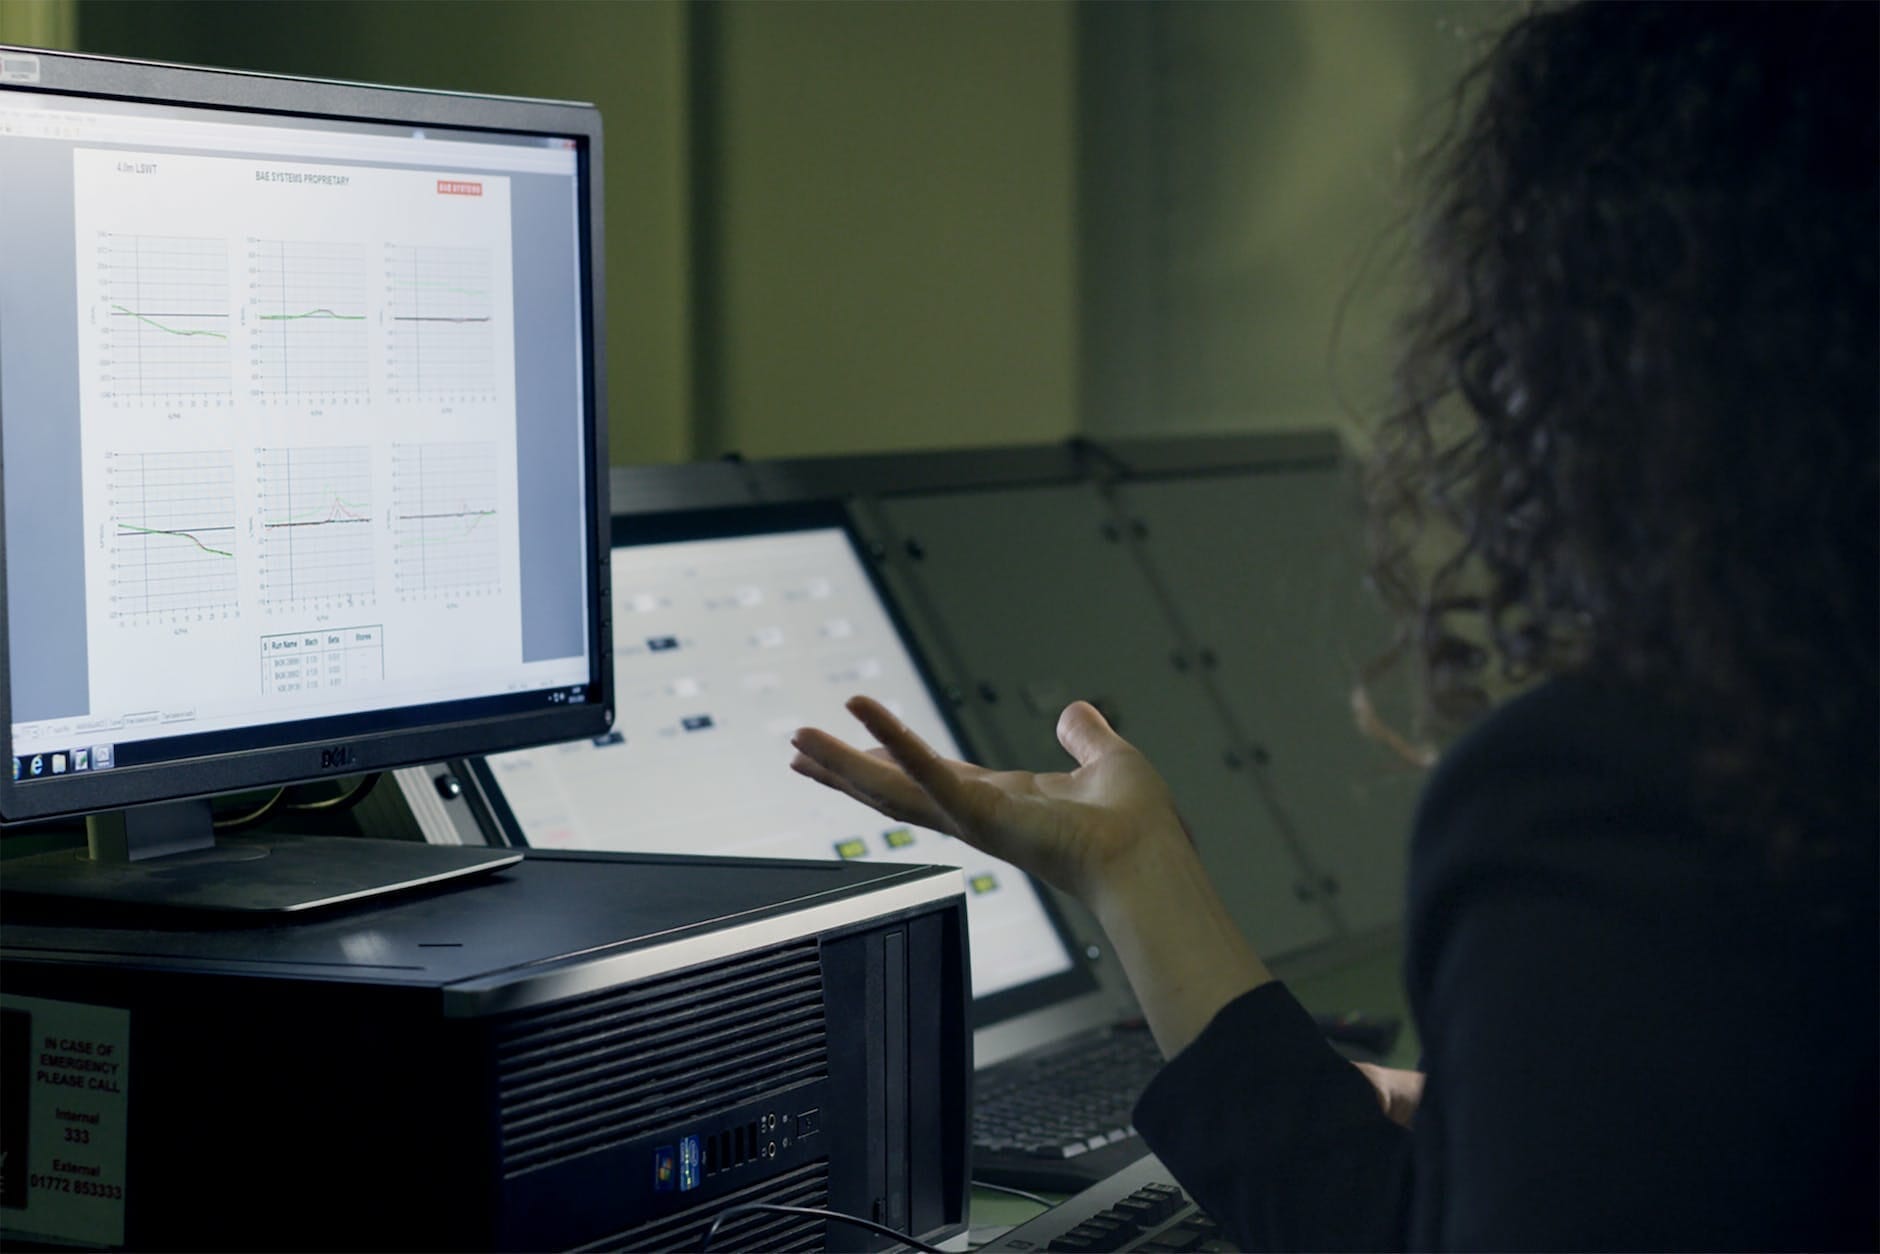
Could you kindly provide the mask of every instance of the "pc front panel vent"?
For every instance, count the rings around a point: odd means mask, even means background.
[[[822,1208],[829,1207],[827,1159],[820,1159],[750,1187],[579,1247],[579,1251],[697,1251],[713,1218],[730,1205],[755,1202]],[[816,1251],[825,1249],[825,1220],[810,1216],[758,1212],[739,1215],[726,1220],[713,1238],[713,1250],[773,1252]],[[867,1237],[859,1230],[843,1226],[828,1230],[836,1248],[861,1248],[843,1243],[855,1236]]]
[[[496,1050],[504,1174],[511,1176],[612,1145],[626,1143],[796,1085],[828,1077],[823,980],[818,945],[809,940],[524,1013],[497,1030]]]

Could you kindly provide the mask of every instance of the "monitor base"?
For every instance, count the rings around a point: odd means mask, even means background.
[[[219,840],[212,846],[131,861],[95,860],[89,850],[65,850],[8,860],[0,870],[0,891],[124,906],[261,915],[305,911],[415,889],[516,864],[523,855],[508,849],[429,845],[412,841],[270,833]]]

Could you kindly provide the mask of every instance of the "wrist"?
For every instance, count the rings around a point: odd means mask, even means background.
[[[1227,911],[1186,834],[1177,828],[1172,839],[1142,840],[1104,874],[1086,901],[1112,942],[1166,1057],[1180,1051],[1230,1002],[1272,978]]]
[[[1216,896],[1204,866],[1184,826],[1172,815],[1168,821],[1148,826],[1093,872],[1081,897],[1106,928],[1112,918],[1120,923],[1161,912],[1177,901]]]

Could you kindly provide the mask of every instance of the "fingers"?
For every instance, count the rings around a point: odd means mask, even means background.
[[[971,824],[977,801],[966,780],[898,718],[877,702],[859,695],[846,703],[847,708],[879,742],[902,771],[929,796],[938,808],[956,820],[948,830]]]
[[[1056,729],[1059,742],[1080,765],[1088,765],[1107,754],[1129,747],[1094,706],[1085,701],[1076,701],[1067,706],[1061,714]]]
[[[795,772],[892,818],[925,826],[933,825],[929,806],[920,814],[913,813],[889,799],[864,790],[841,775],[824,767],[800,751],[790,763],[790,768]]]
[[[865,753],[818,729],[804,728],[791,741],[798,752],[791,764],[792,770],[897,819],[943,831],[951,831],[953,826],[927,793],[895,763],[877,752]]]
[[[831,781],[800,768],[800,773],[829,784],[884,813],[981,844],[1002,810],[1003,794],[978,768],[944,759],[877,701],[857,696],[846,707],[884,747],[866,754],[813,727],[800,730],[792,742],[807,763],[838,779]]]

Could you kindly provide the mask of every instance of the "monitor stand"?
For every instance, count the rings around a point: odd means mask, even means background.
[[[432,845],[413,841],[262,832],[244,837],[217,840],[207,799],[128,808],[87,817],[88,849],[59,851],[10,860],[0,866],[0,890],[132,906],[263,915],[309,910],[422,887],[519,863],[523,855],[511,849]]]

